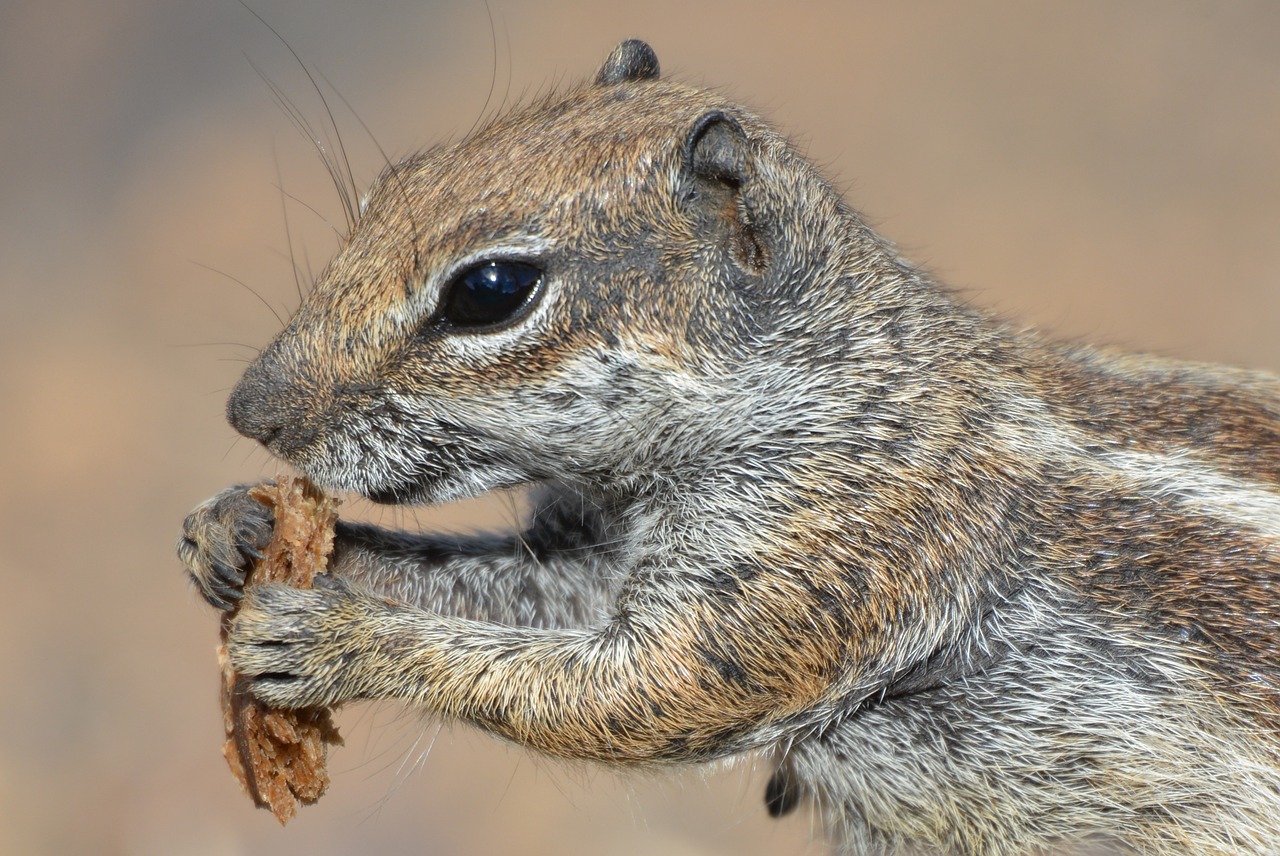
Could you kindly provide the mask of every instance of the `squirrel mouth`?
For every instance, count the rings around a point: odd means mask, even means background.
[[[380,484],[361,486],[357,491],[376,504],[393,505],[428,504],[432,502],[432,497],[437,491],[441,481],[440,474],[424,473],[408,473],[389,479]]]
[[[395,475],[379,484],[362,485],[356,490],[374,503],[388,505],[434,505],[472,498],[499,489],[510,489],[530,482],[528,475],[519,469],[496,464],[488,459],[469,462],[469,466],[431,468]]]
[[[368,490],[363,493],[368,499],[377,504],[392,505],[414,504],[423,491],[418,484],[409,483],[390,487]]]

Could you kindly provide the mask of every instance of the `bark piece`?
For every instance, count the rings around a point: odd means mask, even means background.
[[[328,746],[343,743],[328,708],[281,710],[269,708],[249,693],[243,679],[233,671],[227,653],[227,633],[237,609],[224,613],[218,657],[223,679],[221,696],[226,740],[222,751],[232,772],[258,808],[269,808],[282,826],[295,816],[299,804],[311,805],[324,793],[330,782],[326,764]],[[282,477],[277,484],[255,487],[249,495],[274,510],[275,526],[272,539],[246,578],[245,589],[271,581],[309,589],[316,574],[324,572],[333,544],[338,501],[326,495],[303,477]]]

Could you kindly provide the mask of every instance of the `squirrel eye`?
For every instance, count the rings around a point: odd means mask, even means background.
[[[497,261],[484,263],[466,270],[454,279],[446,288],[438,318],[457,328],[470,329],[492,327],[513,320],[528,304],[542,277],[542,270],[529,263],[512,261]]]

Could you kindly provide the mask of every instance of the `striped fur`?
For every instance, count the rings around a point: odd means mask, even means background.
[[[767,800],[776,815],[804,801],[823,815],[835,843],[848,854],[1280,853],[1280,553],[1280,385],[1261,375],[1057,345],[968,308],[897,255],[772,129],[722,96],[659,80],[652,51],[627,42],[592,83],[503,117],[469,139],[397,163],[373,187],[353,233],[290,324],[247,371],[228,405],[233,425],[326,486],[399,502],[441,502],[499,487],[536,483],[533,512],[523,533],[475,537],[412,534],[341,523],[334,585],[306,592],[266,587],[247,597],[231,634],[231,659],[275,705],[329,704],[356,698],[400,698],[554,755],[627,766],[686,763],[768,749],[779,763]],[[271,522],[233,487],[188,517],[180,554],[208,597],[221,606],[239,597],[245,561]],[[458,333],[433,320],[457,271],[489,257],[534,260],[546,272],[534,305],[502,330]]]

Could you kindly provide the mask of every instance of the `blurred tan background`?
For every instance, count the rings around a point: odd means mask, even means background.
[[[257,65],[319,127],[325,112],[285,48],[234,0],[44,0],[0,5],[0,641],[0,853],[209,854],[823,854],[803,811],[779,823],[763,817],[763,772],[751,766],[636,777],[542,761],[462,727],[442,730],[421,714],[364,706],[343,713],[349,743],[332,758],[333,790],[284,831],[237,792],[219,754],[214,617],[187,588],[172,549],[187,509],[224,485],[274,473],[272,462],[225,426],[222,401],[248,355],[272,335],[282,316],[298,302],[289,249],[307,277],[333,252],[341,209],[309,142],[296,133],[250,64]],[[874,3],[519,2],[475,1],[355,3],[258,0],[253,5],[354,107],[392,156],[466,132],[483,111],[590,73],[619,39],[648,38],[669,75],[724,88],[785,127],[885,234],[981,305],[1063,333],[1172,354],[1280,370],[1280,5],[1272,2]],[[330,98],[359,185],[372,179],[382,158],[338,98]],[[391,523],[431,525],[441,516],[355,509]]]

